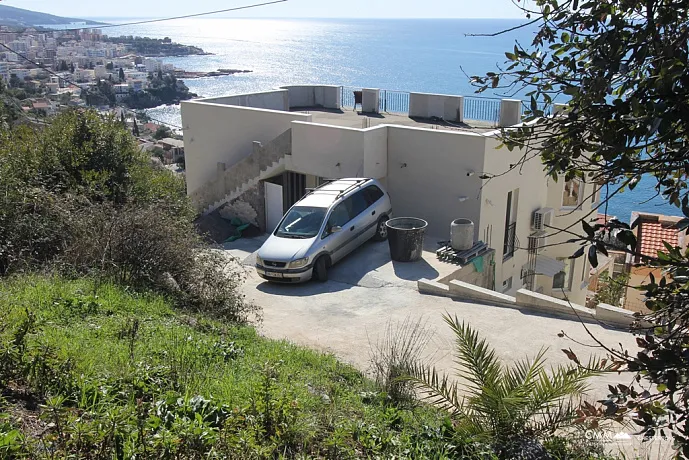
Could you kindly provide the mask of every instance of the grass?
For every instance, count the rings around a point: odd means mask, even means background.
[[[450,423],[442,413],[423,405],[394,406],[378,387],[353,368],[328,355],[259,336],[253,328],[223,324],[206,317],[181,314],[162,296],[136,294],[110,284],[98,284],[89,279],[73,280],[23,275],[0,282],[0,391],[0,458],[244,458],[289,458],[450,457],[456,453]]]

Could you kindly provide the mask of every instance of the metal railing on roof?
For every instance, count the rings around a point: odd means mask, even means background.
[[[464,96],[464,120],[470,120],[481,121],[493,123],[497,125],[500,118],[501,99],[493,98],[483,98],[468,96]]]
[[[497,126],[500,120],[501,102],[501,98],[488,97],[464,96],[464,111],[463,116],[465,120],[469,120],[487,122]],[[379,99],[379,111],[382,113],[393,113],[408,114],[410,109],[410,92],[391,90],[380,90]],[[344,109],[351,109],[355,108],[355,91],[360,92],[363,88],[346,86],[341,86],[341,107]],[[552,105],[545,109],[545,103],[539,101],[538,108],[545,111],[544,116],[550,116],[552,112]],[[523,118],[529,109],[529,103],[522,100],[521,114]]]

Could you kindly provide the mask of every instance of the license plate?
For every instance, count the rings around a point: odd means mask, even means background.
[[[282,278],[283,276],[283,274],[278,272],[272,272],[266,271],[265,274],[266,276],[276,278]]]

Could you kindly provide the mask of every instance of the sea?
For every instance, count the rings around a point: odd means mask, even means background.
[[[521,28],[507,33],[497,33],[519,25],[521,21],[505,19],[245,19],[208,17],[107,28],[103,32],[111,36],[130,35],[157,38],[169,37],[176,42],[200,47],[212,55],[164,58],[164,62],[188,71],[214,71],[220,69],[239,69],[253,72],[216,77],[185,80],[191,91],[205,97],[266,90],[289,84],[325,84],[471,96],[477,91],[468,78],[506,67],[505,51],[512,51],[517,42],[528,47],[535,34],[535,28]],[[679,216],[679,210],[656,196],[653,179],[645,177],[635,189],[611,197],[606,213],[628,222],[633,210]],[[164,106],[149,110],[151,117],[181,126],[180,106]],[[482,94],[489,97],[520,97],[521,93],[493,89]],[[121,24],[139,20],[135,18],[91,18],[111,24]]]

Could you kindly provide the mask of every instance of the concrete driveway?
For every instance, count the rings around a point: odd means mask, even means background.
[[[572,349],[583,362],[592,354],[604,355],[589,333],[610,347],[623,346],[633,352],[637,348],[634,337],[628,333],[594,324],[583,325],[577,322],[508,308],[467,302],[420,294],[416,289],[416,281],[421,278],[437,278],[456,268],[436,261],[434,253],[425,253],[423,261],[411,264],[399,264],[390,261],[387,243],[368,243],[332,268],[327,283],[312,282],[300,285],[283,285],[264,282],[254,273],[252,252],[260,247],[261,240],[239,240],[226,250],[244,262],[248,275],[244,290],[248,300],[262,306],[264,313],[263,323],[259,328],[264,335],[277,339],[286,339],[298,344],[330,353],[364,371],[370,370],[370,344],[376,343],[386,329],[388,322],[401,323],[408,318],[415,320],[421,317],[434,332],[433,338],[426,351],[426,358],[444,372],[453,372],[453,336],[441,316],[446,313],[467,322],[488,340],[500,358],[508,362],[528,356],[532,357],[543,347],[548,349],[546,355],[549,365],[565,364],[569,362],[561,349]],[[607,384],[630,383],[631,376],[612,374],[594,378],[588,400],[595,400],[607,396]],[[570,337],[557,337],[562,330]]]
[[[628,333],[594,324],[583,325],[578,322],[510,308],[467,302],[421,294],[415,289],[420,278],[434,279],[451,273],[457,267],[438,261],[433,253],[425,251],[423,260],[415,263],[391,262],[387,243],[367,243],[329,270],[329,281],[325,283],[311,282],[298,285],[287,285],[265,282],[253,271],[254,255],[264,238],[239,240],[226,246],[226,251],[242,261],[248,276],[243,289],[248,299],[264,309],[263,333],[274,338],[285,338],[304,345],[330,352],[366,371],[369,364],[369,342],[375,342],[389,321],[402,322],[408,317],[414,318],[423,317],[436,332],[433,350],[428,350],[442,368],[451,369],[452,336],[441,318],[446,312],[469,323],[490,341],[502,359],[511,360],[533,355],[542,347],[549,347],[548,357],[553,364],[568,362],[561,349],[570,347],[583,358],[591,354],[591,348],[557,336],[563,330],[574,339],[587,345],[595,345],[585,328],[610,347],[621,343],[633,351],[636,346],[634,337]]]

